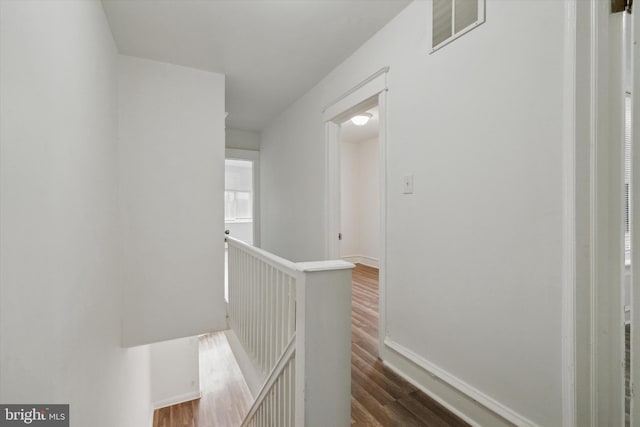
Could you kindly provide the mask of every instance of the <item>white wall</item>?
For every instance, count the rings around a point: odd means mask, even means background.
[[[260,149],[260,134],[256,132],[252,131],[236,129],[226,128],[226,138],[225,143],[227,148],[241,149],[259,151]]]
[[[0,1],[0,403],[70,403],[71,425],[105,427],[138,427],[152,424],[149,382],[149,349],[145,346],[123,350],[120,345],[122,301],[122,283],[118,268],[117,183],[117,52],[99,1],[27,1]]]
[[[358,189],[360,165],[358,161],[359,157],[359,145],[355,142],[341,142],[340,147],[340,167],[341,171],[340,182],[341,226],[342,240],[340,243],[340,253],[341,257],[355,256],[359,253],[359,234],[358,222],[360,210],[360,204],[358,198]]]
[[[123,342],[128,346],[193,335],[225,328],[223,208],[224,170],[224,75],[132,57],[119,56],[119,142],[121,213],[124,240],[123,244],[125,295],[125,307],[123,323]]]
[[[228,230],[231,237],[238,239],[250,245],[253,245],[253,221],[241,221],[225,221],[225,229]]]
[[[340,247],[341,257],[353,262],[362,263],[377,267],[379,259],[380,233],[380,214],[379,147],[377,138],[356,142],[341,142],[341,230],[343,237]]]
[[[151,378],[151,396],[154,407],[159,408],[194,399],[200,397],[199,360],[199,342],[198,337],[188,337],[179,339],[150,344]]]
[[[562,123],[564,2],[486,0],[487,23],[433,54],[429,54],[431,2],[414,2],[313,89],[282,113],[262,134],[262,247],[294,261],[324,258],[325,133],[321,117],[323,109],[342,94],[384,66],[389,66],[387,105],[387,244],[386,337],[421,365],[438,368],[452,385],[493,400],[493,408],[523,424],[529,422],[550,427],[562,424],[561,366],[562,196]],[[384,347],[383,356],[428,389],[471,418],[476,417],[471,399],[437,391],[433,379],[404,358]],[[402,195],[402,176],[414,174],[414,195]]]

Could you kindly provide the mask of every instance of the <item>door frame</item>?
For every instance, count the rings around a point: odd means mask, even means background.
[[[260,247],[260,182],[260,152],[255,150],[225,148],[225,159],[251,161],[253,165],[252,171],[253,199],[253,246]]]
[[[634,274],[640,270],[632,266],[640,266],[640,216],[640,169],[640,96],[636,96],[636,91],[640,89],[640,10],[636,7],[632,16],[632,51],[631,56],[633,77],[631,93],[632,109],[632,207],[633,214],[631,225],[632,252],[631,319],[631,370],[630,374],[631,388],[631,403],[630,412],[632,425],[639,425],[640,419],[640,371],[640,274]]]
[[[387,74],[390,67],[384,67],[363,80],[328,105],[323,111],[322,117],[325,124],[325,174],[326,178],[325,189],[325,255],[326,259],[340,259],[340,242],[338,238],[341,226],[340,185],[340,144],[339,135],[340,123],[369,103],[378,105],[379,113],[378,138],[379,162],[380,235],[379,250],[379,319],[378,348],[383,349],[386,332],[386,300],[387,230],[387,98]]]
[[[620,53],[623,39],[617,35],[618,18],[610,13],[610,2],[598,0],[564,0],[567,19],[565,39],[565,92],[564,197],[565,201],[564,230],[563,342],[563,426],[579,426],[624,425],[624,373],[622,364],[624,359],[624,307],[622,295],[622,281],[624,266],[623,233],[623,157],[620,143],[622,139],[624,91]]]

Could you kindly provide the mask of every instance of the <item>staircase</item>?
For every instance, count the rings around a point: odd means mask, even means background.
[[[351,286],[351,275],[354,265],[340,260],[299,263],[294,263],[227,236],[228,252],[228,316],[232,348],[255,399],[242,425],[259,427],[316,426],[348,426],[350,422]]]

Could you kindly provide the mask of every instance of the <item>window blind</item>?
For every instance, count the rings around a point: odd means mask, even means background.
[[[631,95],[627,94],[625,98],[624,136],[624,239],[625,265],[631,265],[631,248],[630,225],[632,215],[631,206],[631,157],[632,125],[631,102]]]

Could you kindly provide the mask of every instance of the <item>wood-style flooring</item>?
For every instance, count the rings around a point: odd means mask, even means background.
[[[352,376],[351,381],[352,393],[351,402],[352,426],[383,427],[449,427],[469,426],[445,408],[384,366],[378,356],[378,270],[358,264],[353,273],[352,324]],[[201,337],[201,385],[203,393],[202,399],[155,410],[153,427],[238,427],[252,400],[224,334],[218,333]]]
[[[352,391],[351,408],[353,426],[396,426],[401,427],[419,426],[438,427],[453,426],[455,427],[469,425],[383,365],[378,356],[378,270],[358,264],[353,272],[352,323],[352,378],[351,383]]]
[[[219,332],[200,336],[200,385],[202,398],[160,409],[154,412],[153,427],[239,427],[254,400],[247,386],[224,333]]]

